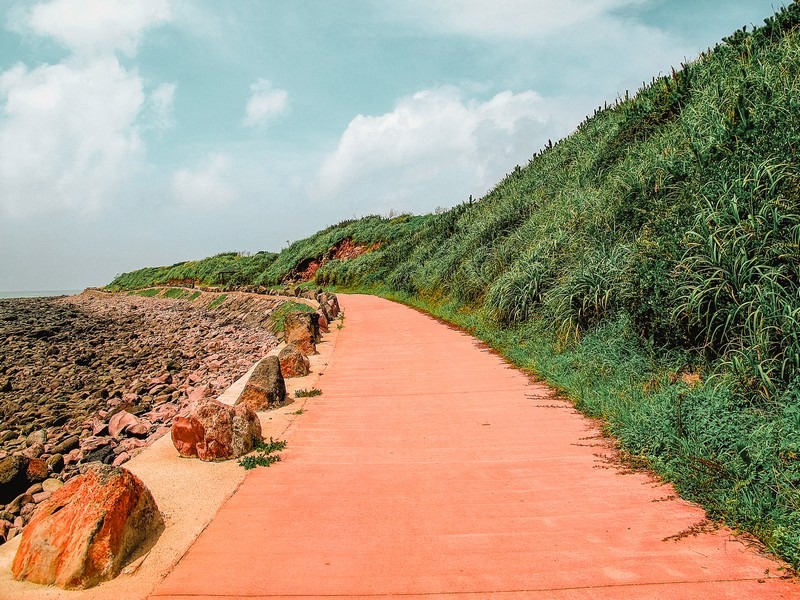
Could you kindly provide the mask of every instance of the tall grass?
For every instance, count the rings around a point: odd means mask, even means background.
[[[316,272],[315,283],[377,293],[418,306],[469,329],[522,367],[531,369],[571,396],[582,410],[601,418],[627,451],[650,463],[687,496],[703,503],[712,515],[753,532],[795,566],[800,565],[800,169],[800,4],[793,2],[752,32],[740,30],[694,61],[588,117],[571,136],[539,152],[524,166],[515,169],[484,197],[436,214],[393,218],[367,217],[334,225],[253,266],[242,279],[250,283],[277,284],[305,261],[317,260],[343,238],[381,247],[352,261],[329,261]],[[143,270],[114,280],[122,288],[165,277],[164,271]],[[214,269],[235,259],[219,258]]]

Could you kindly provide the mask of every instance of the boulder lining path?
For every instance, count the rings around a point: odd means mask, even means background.
[[[707,528],[703,509],[675,497],[674,490],[644,473],[632,473],[615,463],[614,452],[596,426],[542,384],[535,383],[469,337],[407,307],[371,296],[339,296],[346,318],[327,369],[318,386],[324,394],[310,399],[283,438],[289,442],[281,463],[251,471],[192,547],[149,597],[160,600],[211,598],[534,598],[563,599],[614,598],[800,598],[800,586],[781,577],[781,565],[724,528]]]

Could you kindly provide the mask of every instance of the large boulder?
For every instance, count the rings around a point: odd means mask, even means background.
[[[310,362],[308,358],[300,352],[293,343],[284,347],[280,352],[278,356],[281,374],[286,378],[302,377],[310,374]]]
[[[329,328],[329,321],[323,313],[321,309],[318,309],[317,313],[318,317],[318,323],[319,329],[321,333],[329,333],[330,329]]]
[[[294,343],[302,353],[308,356],[316,353],[316,342],[320,341],[321,337],[318,322],[318,315],[313,313],[297,311],[286,313],[284,321],[284,340],[287,345]]]
[[[235,404],[244,405],[254,411],[262,411],[275,406],[283,402],[286,394],[286,389],[279,358],[275,356],[268,356],[257,365]]]
[[[321,309],[330,322],[337,318],[340,312],[340,307],[338,302],[338,298],[335,294],[324,292],[318,296],[318,300]]]
[[[127,470],[105,465],[100,465],[71,480],[39,505],[23,533],[19,548],[12,564],[12,571],[15,579],[67,589],[84,589],[115,577],[126,563],[138,553],[146,550],[163,528],[163,521],[151,493],[140,480]]]
[[[192,404],[189,417],[176,417],[173,421],[171,435],[174,445],[182,457],[196,457],[204,461],[219,461],[238,457],[251,452],[256,442],[261,440],[261,426],[257,415],[245,405],[229,406],[213,399],[202,399]]]

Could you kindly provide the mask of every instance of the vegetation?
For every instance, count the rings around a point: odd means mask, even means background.
[[[272,323],[272,331],[277,334],[284,331],[284,323],[286,315],[291,312],[308,312],[312,313],[316,311],[309,305],[292,301],[287,301],[282,304],[269,316]]]
[[[224,303],[227,298],[227,294],[221,294],[213,300],[209,305],[207,308],[212,309],[216,308]]]
[[[246,256],[236,252],[226,252],[202,260],[182,262],[166,267],[150,267],[119,275],[106,287],[114,291],[137,289],[153,286],[174,285],[178,282],[191,281],[195,284],[208,286],[228,284],[241,285],[252,280],[259,275],[277,258],[278,254],[267,252],[260,252],[251,256]]]
[[[156,296],[162,291],[157,288],[150,288],[142,290],[135,292],[131,292],[131,294],[139,295],[139,296],[151,298]]]
[[[650,465],[689,498],[701,502],[713,517],[755,533],[769,548],[800,566],[800,151],[800,4],[793,2],[752,32],[742,29],[690,63],[586,119],[573,135],[535,155],[526,166],[518,166],[484,197],[436,214],[346,221],[293,244],[252,277],[249,283],[278,284],[297,267],[347,237],[361,244],[381,243],[378,249],[350,261],[332,260],[315,271],[315,284],[380,294],[414,305],[468,329],[523,368],[530,369],[570,396],[581,410],[601,419],[627,452]],[[118,288],[130,278],[142,285],[153,283],[144,272],[115,279]]]
[[[238,459],[237,463],[246,470],[250,470],[258,466],[268,467],[275,462],[280,462],[281,458],[277,453],[283,451],[287,444],[285,441],[275,441],[271,436],[268,443],[260,440],[254,445],[254,453],[245,456]]]
[[[309,389],[300,389],[296,390],[294,394],[296,398],[308,397],[312,397],[321,395],[322,391],[317,388],[313,388]]]
[[[166,298],[177,299],[182,299],[186,298],[190,295],[191,291],[181,288],[168,288],[163,293],[162,297]]]

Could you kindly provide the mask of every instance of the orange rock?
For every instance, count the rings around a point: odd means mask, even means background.
[[[30,483],[35,483],[43,481],[49,477],[50,473],[46,460],[35,458],[31,458],[28,462],[26,470],[26,474],[27,478]]]
[[[171,431],[172,442],[182,457],[196,457],[204,461],[220,461],[238,457],[248,453],[253,449],[255,442],[261,439],[261,425],[256,414],[244,404],[231,407],[213,399],[204,399],[192,405],[189,418],[175,417]]]
[[[310,371],[310,364],[309,359],[300,352],[294,344],[290,344],[283,348],[278,356],[281,374],[286,378],[300,377],[308,375]]]
[[[319,332],[318,315],[314,313],[295,311],[286,314],[284,320],[284,339],[287,345],[294,343],[303,354],[309,356],[316,353],[316,343],[321,337]]]
[[[116,576],[129,559],[148,542],[152,542],[163,527],[163,521],[153,497],[141,481],[127,470],[105,465],[100,465],[71,480],[39,505],[23,533],[22,539],[12,565],[12,571],[15,579],[67,589],[84,589]]]

